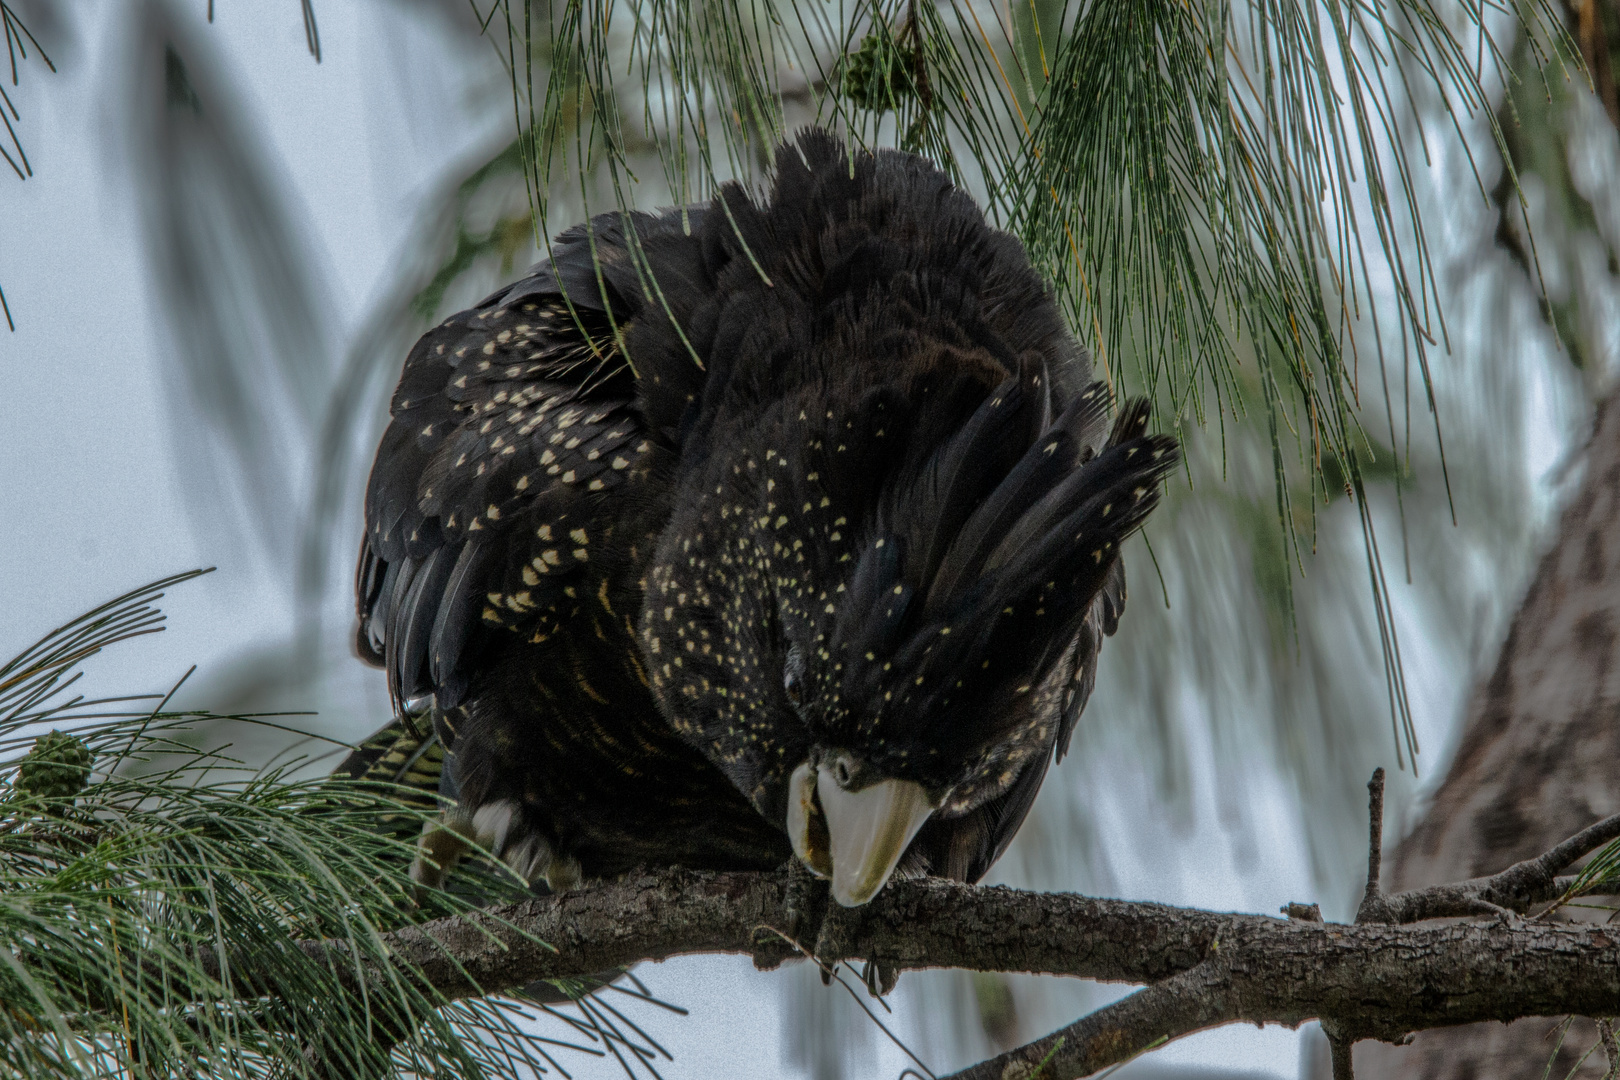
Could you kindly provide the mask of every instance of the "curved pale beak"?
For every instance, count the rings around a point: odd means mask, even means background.
[[[796,855],[806,867],[819,877],[828,878],[833,874],[829,840],[826,823],[816,799],[816,770],[806,761],[798,767],[791,776],[787,817],[787,829]]]
[[[791,776],[787,826],[796,854],[816,875],[832,878],[831,894],[840,905],[853,908],[869,901],[887,882],[904,851],[934,809],[922,786],[912,781],[888,779],[851,792],[841,788],[828,770],[817,771],[805,762]]]

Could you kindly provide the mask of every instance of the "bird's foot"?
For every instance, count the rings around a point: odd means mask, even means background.
[[[789,860],[785,904],[788,925],[784,928],[791,941],[802,944],[816,940],[830,906],[830,886],[826,880],[817,876],[797,858]]]
[[[429,893],[443,888],[446,879],[470,849],[468,839],[472,831],[469,817],[457,808],[452,808],[441,815],[437,822],[424,822],[423,831],[409,873],[414,886],[413,899],[417,906],[424,904]]]
[[[824,984],[829,983],[837,964],[860,953],[862,942],[873,908],[868,905],[852,908],[830,903],[820,925],[813,954],[822,970]],[[893,990],[899,977],[899,968],[888,964],[875,957],[868,957],[861,970],[861,980],[873,997],[884,997]]]
[[[787,880],[784,891],[785,921],[781,928],[763,927],[755,936],[754,965],[761,970],[772,970],[786,960],[812,954],[811,943],[816,941],[830,904],[829,886],[825,880],[817,877],[795,857],[786,864]]]
[[[868,905],[849,909],[831,901],[829,881],[815,875],[795,857],[786,867],[787,880],[784,890],[785,925],[780,928],[763,928],[756,934],[753,959],[757,969],[772,970],[787,959],[807,955],[819,965],[824,986],[830,983],[838,964],[857,953],[871,909]],[[893,991],[901,969],[870,958],[862,965],[861,980],[873,997],[882,997]]]
[[[830,903],[821,922],[815,940],[813,955],[826,968],[834,965],[853,954],[865,920],[865,908],[847,908],[835,903]]]

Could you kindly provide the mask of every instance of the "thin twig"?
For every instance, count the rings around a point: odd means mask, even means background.
[[[1392,923],[1412,923],[1431,919],[1491,914],[1500,918],[1563,898],[1575,879],[1557,877],[1557,873],[1620,835],[1620,814],[1601,820],[1536,858],[1524,860],[1492,876],[1418,889],[1382,897]],[[1583,895],[1604,894],[1595,886],[1581,891]]]
[[[956,1073],[945,1080],[1049,1080],[1053,1078],[1087,1076],[1109,1066],[1118,1064],[1180,1035],[1209,1026],[1220,1013],[1223,1002],[1208,992],[1210,984],[1224,981],[1228,974],[1219,962],[1210,961],[1111,1004],[1046,1037]]]
[[[1332,1080],[1354,1080],[1353,1061],[1353,1041],[1342,1037],[1329,1037],[1332,1072]]]
[[[1389,917],[1389,907],[1382,893],[1380,884],[1381,870],[1382,831],[1385,787],[1385,770],[1381,766],[1376,768],[1368,785],[1369,795],[1369,846],[1367,878],[1363,899],[1356,915],[1356,923],[1397,921]]]

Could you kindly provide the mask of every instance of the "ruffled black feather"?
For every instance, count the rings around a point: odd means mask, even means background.
[[[707,208],[603,216],[559,235],[546,264],[427,333],[408,356],[367,493],[367,528],[356,575],[359,654],[386,667],[396,704],[428,697],[446,761],[441,793],[459,801],[462,825],[481,814],[531,873],[544,857],[593,877],[660,860],[713,868],[759,867],[781,860],[786,777],[813,749],[848,748],[886,775],[923,780],[943,803],[915,842],[911,864],[974,881],[1000,854],[1029,810],[1052,758],[1066,749],[1126,597],[1118,548],[1152,507],[1176,453],[1173,441],[1146,434],[1146,403],[1127,404],[1109,433],[1109,399],[1016,240],[994,229],[943,173],[913,155],[853,153],[830,134],[810,131],[780,150],[768,199],[729,184]],[[796,658],[794,701],[782,689],[789,655]]]

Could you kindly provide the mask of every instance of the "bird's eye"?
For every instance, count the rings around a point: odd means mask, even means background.
[[[833,763],[832,769],[834,781],[841,787],[847,787],[851,779],[851,770],[847,760],[841,757]]]
[[[804,704],[805,693],[804,688],[805,662],[803,652],[796,644],[789,648],[784,664],[784,690],[790,702],[797,708]]]

